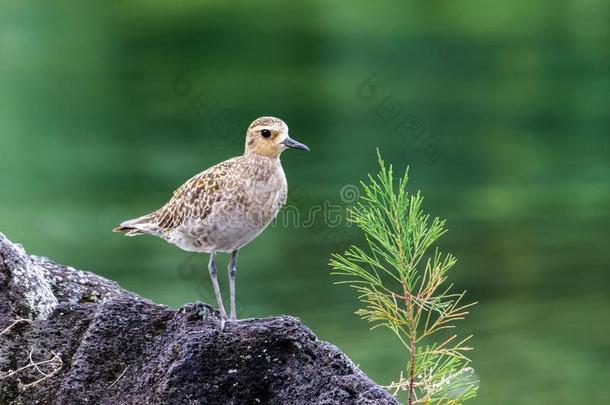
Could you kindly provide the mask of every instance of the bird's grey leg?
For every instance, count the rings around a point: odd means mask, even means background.
[[[230,287],[230,318],[235,321],[236,318],[235,292],[236,263],[237,261],[238,249],[237,249],[232,252],[230,262],[228,268]]]
[[[219,285],[217,279],[217,270],[215,260],[215,252],[210,252],[210,258],[208,268],[212,282],[214,291],[217,301],[218,308],[224,323],[224,319],[226,319],[226,314],[221,295]]]

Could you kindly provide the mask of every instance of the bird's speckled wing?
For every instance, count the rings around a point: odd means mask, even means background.
[[[238,158],[233,158],[220,163],[191,178],[174,192],[173,196],[167,204],[157,211],[149,215],[149,222],[153,223],[159,227],[162,232],[168,232],[190,219],[204,220],[211,212],[213,205],[222,199],[223,193],[223,189],[228,186],[232,179],[229,175],[236,164]]]

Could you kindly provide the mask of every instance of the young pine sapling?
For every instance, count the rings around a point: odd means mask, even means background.
[[[450,254],[441,253],[435,245],[438,240],[446,231],[444,219],[432,218],[422,210],[423,197],[419,193],[412,195],[407,192],[408,170],[403,177],[395,181],[391,164],[388,169],[379,155],[380,172],[374,177],[369,174],[368,183],[361,182],[362,195],[359,202],[350,208],[348,219],[359,227],[364,233],[367,249],[351,246],[344,254],[333,254],[330,264],[334,274],[347,278],[337,283],[345,283],[356,289],[363,306],[356,314],[374,324],[372,328],[384,326],[393,331],[407,351],[403,369],[398,380],[387,387],[395,394],[404,391],[409,404],[459,404],[477,395],[478,383],[465,353],[472,349],[465,344],[471,336],[461,338],[446,331],[454,328],[456,321],[464,319],[473,303],[463,304],[464,292],[452,293],[452,284],[446,285],[448,271],[455,265],[456,259]]]

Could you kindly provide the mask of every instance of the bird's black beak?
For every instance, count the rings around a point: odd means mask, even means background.
[[[302,150],[309,151],[309,149],[306,145],[299,142],[289,137],[288,137],[282,142],[286,147],[291,148],[298,149]]]

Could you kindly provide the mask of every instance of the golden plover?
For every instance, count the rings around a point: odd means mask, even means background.
[[[310,150],[307,146],[289,137],[287,125],[280,119],[273,117],[260,117],[252,122],[246,130],[245,154],[224,161],[194,176],[177,189],[170,200],[159,210],[132,220],[125,221],[112,230],[116,232],[125,231],[127,236],[147,234],[158,236],[186,251],[211,253],[208,267],[219,310],[223,320],[227,318],[218,284],[215,260],[216,252],[231,252],[231,257],[228,269],[230,285],[230,319],[236,319],[235,296],[236,263],[238,250],[259,235],[275,217],[287,199],[287,183],[279,155],[287,148]]]

